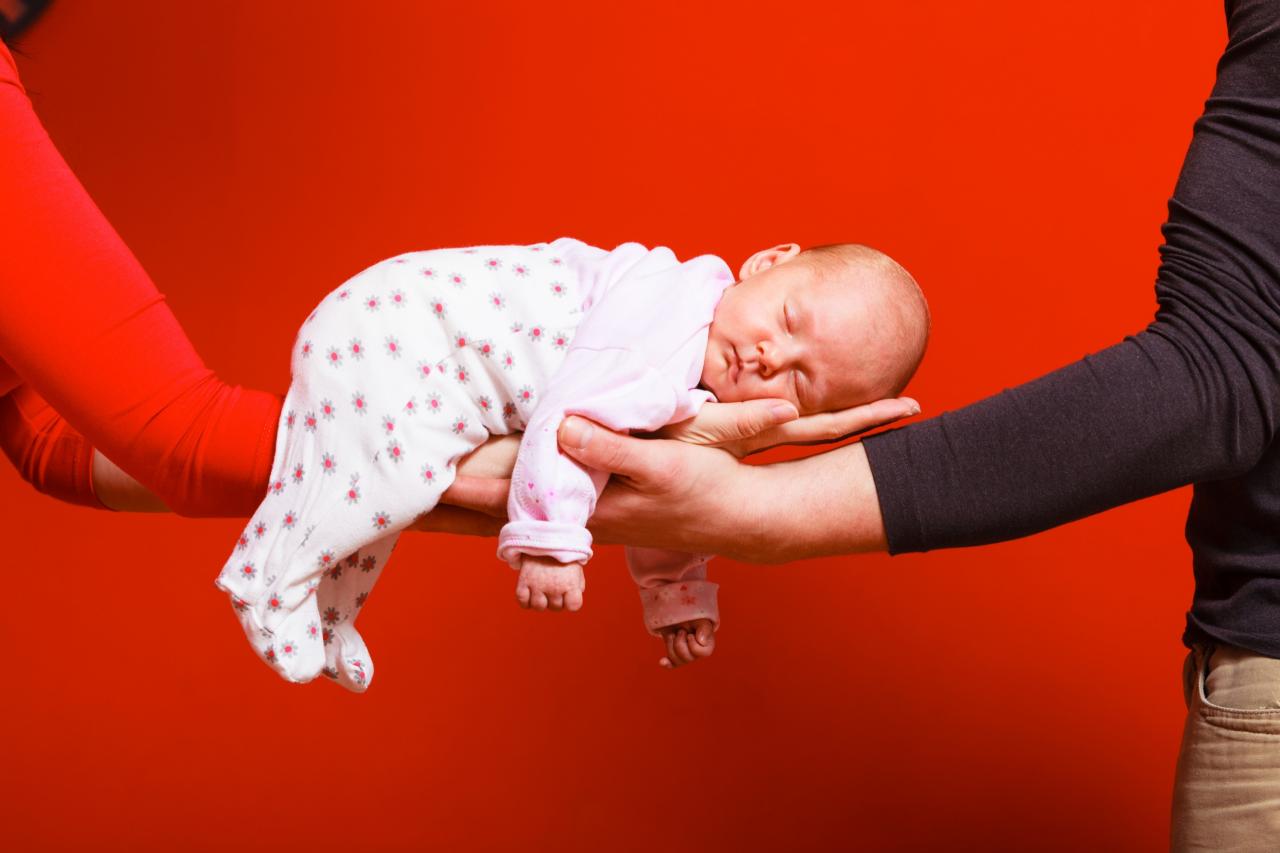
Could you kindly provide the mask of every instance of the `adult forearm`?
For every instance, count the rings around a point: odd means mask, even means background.
[[[756,496],[758,518],[753,528],[754,534],[750,552],[740,555],[753,561],[774,563],[839,554],[849,554],[886,550],[887,542],[874,480],[863,443],[857,442],[829,452],[793,461],[764,466],[760,471],[764,479]]]

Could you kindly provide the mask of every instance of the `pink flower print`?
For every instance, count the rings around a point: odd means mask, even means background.
[[[506,350],[503,355],[501,361],[502,368],[505,370],[509,370],[513,369],[515,361],[511,350]]]
[[[512,272],[518,277],[522,278],[527,277],[530,273],[529,267],[523,264],[517,264],[512,267]]]
[[[495,349],[491,341],[487,339],[483,339],[473,344],[473,347],[482,357],[489,358],[493,356]]]
[[[458,416],[453,422],[451,426],[451,430],[454,434],[459,435],[463,434],[466,430],[468,425],[467,419],[463,416]]]
[[[520,333],[523,329],[523,323],[519,322],[516,322],[511,325],[510,330],[513,333]]]
[[[550,288],[552,294],[557,297],[562,297],[566,295],[567,289],[563,283],[557,281],[551,283]]]
[[[305,474],[305,467],[301,464],[296,464],[293,470],[292,477],[294,484],[299,484],[303,481]]]
[[[330,453],[322,453],[321,468],[323,474],[333,474],[336,470],[336,461],[334,456]]]
[[[341,366],[343,358],[341,352],[335,347],[330,347],[326,356],[328,363],[335,367]]]
[[[393,417],[389,416],[384,416],[382,423],[382,425],[385,434],[389,435],[393,433],[395,429],[395,421]]]
[[[389,355],[394,359],[399,359],[402,354],[401,346],[398,340],[395,336],[388,336],[385,341],[385,346]]]
[[[238,540],[237,545],[237,550],[242,550],[246,549],[249,543],[249,539],[247,534],[242,533]]]
[[[532,403],[535,395],[532,387],[528,385],[523,385],[518,391],[516,397],[519,404],[528,405]]]
[[[555,266],[561,266],[563,263],[562,259],[558,257],[555,257],[551,259],[550,263]]]
[[[401,257],[396,258],[392,259],[391,263],[398,264],[403,264],[407,262],[405,258]]]
[[[458,349],[465,348],[469,342],[469,338],[465,333],[459,332],[453,336],[453,345]]]
[[[546,335],[545,327],[538,325],[530,326],[528,333],[529,338],[536,343],[542,341]]]
[[[426,361],[420,361],[418,364],[418,371],[421,378],[425,379],[429,379],[435,366]]]
[[[317,425],[317,418],[314,412],[308,412],[305,414],[303,424],[305,429],[310,432],[315,432]]]
[[[248,603],[239,597],[233,596],[232,599],[232,605],[235,611],[239,613],[242,613],[246,611],[248,607]]]
[[[367,311],[371,312],[377,312],[380,307],[380,299],[375,295],[370,295],[364,299],[364,305]]]
[[[412,397],[405,403],[404,410],[407,415],[414,415],[417,411],[417,406],[416,397]]]
[[[282,480],[275,480],[269,488],[270,494],[278,495],[282,493],[284,489],[284,484]]]
[[[478,251],[478,249],[474,247],[470,247],[462,250],[462,254],[476,254]]]
[[[490,413],[493,409],[493,405],[491,400],[488,396],[482,395],[476,400],[476,404],[482,413]]]
[[[385,530],[390,526],[391,520],[389,515],[384,512],[378,512],[374,514],[372,521],[374,528],[378,530]]]
[[[324,570],[328,569],[335,564],[336,560],[335,554],[332,550],[326,549],[318,556],[317,561],[318,567]]]
[[[543,251],[544,247],[540,245],[537,245],[529,247],[531,252],[539,252]]]
[[[296,644],[291,640],[286,639],[281,644],[281,653],[287,657],[291,657],[295,655],[297,650]]]
[[[323,627],[321,633],[323,644],[328,645],[332,642],[334,635],[332,629],[328,627]]]
[[[359,502],[361,495],[360,489],[358,485],[358,475],[353,475],[350,481],[349,486],[344,498],[348,504],[353,505]]]
[[[354,671],[352,677],[358,686],[364,686],[367,678],[362,661],[358,659],[348,659],[347,661],[349,668]]]
[[[274,664],[277,660],[274,646],[269,645],[266,649],[263,654],[264,659],[269,663]]]
[[[342,289],[338,294],[338,300],[347,300],[350,296],[350,291],[346,289]]]
[[[320,414],[325,420],[330,421],[334,419],[336,412],[335,407],[332,401],[328,399],[323,399],[320,404]]]
[[[448,279],[449,283],[459,288],[463,288],[466,284],[466,280],[465,276],[457,272],[449,274]]]
[[[274,612],[279,611],[283,606],[283,601],[281,596],[276,592],[272,592],[267,600],[268,609]]]
[[[240,569],[241,576],[246,580],[251,580],[256,576],[257,572],[255,565],[251,562],[246,562]]]
[[[326,570],[324,574],[333,580],[338,580],[341,576],[343,572],[343,567],[341,563],[338,563]]]
[[[367,404],[365,396],[360,392],[355,392],[352,396],[351,403],[353,408],[357,414],[364,415],[367,411]]]
[[[360,569],[363,573],[368,573],[372,571],[376,568],[376,558],[372,555],[368,555],[361,560]]]
[[[440,395],[436,393],[432,393],[427,397],[426,406],[427,410],[432,413],[437,413],[443,410],[443,404]]]
[[[485,268],[491,271],[497,271],[501,269],[502,265],[501,260],[495,257],[485,260]]]
[[[260,521],[254,525],[253,531],[255,539],[262,539],[268,528],[265,522]]]
[[[357,566],[359,558],[358,552],[353,552],[343,561],[348,568],[354,568]]]
[[[506,298],[501,293],[495,292],[491,292],[488,297],[490,306],[497,310],[501,310],[505,308],[506,304]]]
[[[432,268],[424,268],[419,272],[423,277],[429,280],[435,280],[437,277],[437,271]]]
[[[306,626],[306,634],[309,639],[315,640],[320,638],[320,630],[318,624],[313,621]]]
[[[398,289],[393,291],[389,294],[388,299],[393,308],[399,309],[404,307],[405,303],[405,297],[404,292]]]
[[[387,445],[387,453],[393,462],[398,463],[402,461],[404,457],[404,451],[400,443],[393,438]]]
[[[467,384],[470,379],[470,372],[463,366],[458,366],[454,371],[454,377],[459,384]]]
[[[352,357],[357,360],[362,360],[364,356],[364,350],[362,342],[357,338],[352,338],[349,343],[348,347]]]
[[[504,403],[502,412],[504,420],[513,420],[517,415],[517,407],[512,401]]]
[[[292,529],[296,526],[297,520],[297,513],[291,509],[290,511],[286,512],[282,520],[282,526],[286,529]]]
[[[431,309],[434,315],[438,318],[442,318],[446,316],[447,312],[447,307],[443,300],[435,299],[431,303]]]
[[[362,608],[367,600],[368,596],[368,592],[361,592],[357,597],[355,601],[355,605],[357,609]]]
[[[435,469],[429,464],[425,464],[421,470],[421,476],[424,482],[425,483],[429,484],[433,483],[436,477]]]
[[[564,351],[569,344],[570,340],[568,333],[564,332],[557,332],[552,338],[553,347],[557,350]]]
[[[292,410],[287,413],[286,420],[286,428],[291,430],[294,427],[296,419],[296,412]]]
[[[322,618],[326,624],[331,626],[340,621],[341,615],[337,609],[331,606],[324,611]]]
[[[305,358],[309,358],[313,351],[313,344],[309,339],[303,342],[301,349],[301,355]]]

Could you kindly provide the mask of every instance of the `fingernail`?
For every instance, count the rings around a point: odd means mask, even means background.
[[[560,429],[561,442],[565,447],[578,450],[585,449],[591,439],[593,427],[579,419],[571,418],[564,421]]]
[[[914,404],[910,409],[908,413],[909,416],[918,414],[922,411],[918,404]]]
[[[769,410],[772,416],[779,419],[793,419],[797,417],[798,413],[794,406],[788,403],[780,402],[772,405]]]

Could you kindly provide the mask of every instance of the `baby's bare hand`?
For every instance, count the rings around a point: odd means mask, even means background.
[[[663,628],[660,632],[667,649],[667,656],[658,661],[661,666],[672,669],[711,656],[715,647],[715,630],[711,620],[701,619]]]
[[[522,558],[516,593],[517,602],[523,609],[560,611],[564,609],[575,612],[581,608],[586,584],[582,563],[563,564],[549,557],[526,555]]]

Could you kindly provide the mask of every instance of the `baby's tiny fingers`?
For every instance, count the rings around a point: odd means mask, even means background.
[[[704,658],[708,657],[713,653],[715,645],[714,640],[714,634],[711,634],[705,643],[696,641],[689,644],[690,651],[695,658]]]
[[[674,645],[676,653],[682,663],[689,663],[695,659],[689,650],[688,641],[688,633],[682,628],[676,636]]]
[[[518,586],[516,592],[516,597],[518,605],[524,609],[529,609],[531,593],[529,586]]]
[[[548,609],[552,611],[560,611],[563,609],[564,597],[562,593],[553,593],[548,596]]]
[[[531,595],[531,609],[538,611],[546,611],[548,603],[545,593],[540,590],[534,589]]]
[[[664,632],[662,636],[666,646],[668,666],[674,668],[679,665],[674,649],[674,634],[669,632]]]
[[[669,658],[665,656],[659,660],[659,665],[665,668],[671,669],[674,668],[672,663]]]

